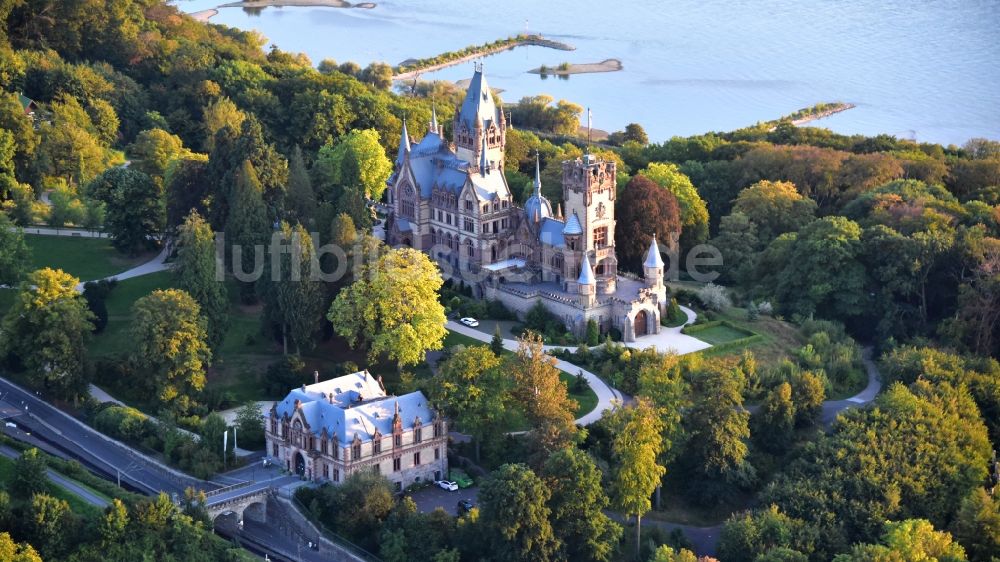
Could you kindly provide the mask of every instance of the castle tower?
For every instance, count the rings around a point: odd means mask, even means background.
[[[666,304],[666,287],[664,283],[664,263],[660,254],[658,244],[654,235],[652,242],[643,265],[644,275],[644,279],[646,286],[652,290],[656,296],[657,300],[657,304],[661,314],[665,314]]]
[[[644,278],[646,286],[657,290],[663,287],[663,277],[664,263],[660,255],[655,233],[644,263]]]
[[[580,158],[562,163],[563,198],[565,203],[565,213],[567,217],[577,216],[580,224],[582,249],[593,253],[595,273],[599,292],[604,295],[615,292],[617,277],[617,263],[614,238],[615,229],[616,165],[614,161],[603,161],[592,155],[588,154]]]
[[[454,117],[453,138],[456,155],[462,160],[472,163],[479,163],[482,159],[482,146],[485,140],[487,148],[486,160],[490,163],[492,168],[502,170],[504,153],[506,129],[506,117],[495,102],[484,75],[481,64],[478,64],[470,82],[465,98]]]
[[[595,294],[597,282],[592,268],[590,262],[588,254],[584,251],[580,274],[577,281],[581,304],[585,307],[590,307],[594,306],[596,298]]]
[[[395,162],[397,169],[401,166],[404,161],[406,156],[409,154],[411,147],[411,141],[407,129],[405,116],[402,122],[402,129],[396,162]]]

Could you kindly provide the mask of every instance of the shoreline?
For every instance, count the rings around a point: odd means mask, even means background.
[[[393,80],[407,80],[419,77],[423,73],[430,73],[475,59],[496,54],[523,46],[537,46],[569,51],[576,50],[574,46],[564,43],[543,38],[537,35],[519,38],[503,45],[478,49],[474,52],[454,59],[412,70],[408,69],[394,74]]]
[[[203,22],[208,22],[211,18],[215,16],[219,13],[217,9],[208,9],[186,14],[196,21]]]
[[[852,103],[838,103],[833,106],[834,107],[812,114],[791,120],[792,125],[799,126],[814,121],[819,120],[856,107],[856,105]]]
[[[530,73],[546,76],[551,75],[564,76],[576,74],[611,72],[619,71],[623,70],[623,65],[619,59],[610,58],[600,62],[594,63],[569,64],[564,67],[562,65],[555,67],[542,66],[528,71]]]
[[[345,0],[243,0],[241,1],[231,2],[219,5],[217,8],[255,8],[278,7],[320,7],[373,9],[377,5],[372,2],[366,2],[353,4]],[[204,12],[208,12],[212,10],[204,10]]]

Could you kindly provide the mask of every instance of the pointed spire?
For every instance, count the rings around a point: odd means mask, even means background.
[[[577,282],[581,285],[595,285],[596,283],[595,276],[589,260],[589,256],[587,252],[584,252],[583,256],[584,260],[581,266],[581,271]]]
[[[536,173],[534,182],[535,194],[536,196],[541,197],[541,187],[540,170],[539,155],[536,150]]]
[[[487,141],[485,133],[482,137],[482,144],[480,162],[480,172],[483,177],[487,175],[489,166],[489,162],[487,156]]]
[[[432,104],[432,115],[431,122],[429,128],[430,133],[440,134],[436,112],[436,108],[434,104]]]
[[[655,232],[643,267],[650,268],[664,268],[664,263],[661,257],[655,235]]]
[[[536,209],[533,217],[536,224],[540,222],[540,216],[538,210]]]
[[[403,119],[401,136],[396,164],[402,164],[406,156],[410,151],[410,139],[408,133],[405,116]]]
[[[561,203],[560,201],[557,205],[557,212],[556,219],[561,220],[563,219],[563,215],[562,210]]]

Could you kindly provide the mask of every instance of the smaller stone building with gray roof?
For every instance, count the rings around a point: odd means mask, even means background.
[[[447,424],[420,391],[398,396],[387,395],[380,379],[374,377],[366,370],[324,381],[315,383],[294,389],[282,400],[275,403],[265,417],[265,436],[268,452],[276,463],[309,479],[338,483],[357,470],[371,470],[385,475],[400,490],[416,482],[443,479],[447,473]]]

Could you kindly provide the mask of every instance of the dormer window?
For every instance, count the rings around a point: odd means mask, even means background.
[[[416,426],[413,431],[414,439],[414,443],[420,443],[422,440],[422,427],[420,426]]]
[[[355,442],[352,447],[352,460],[357,460],[361,458],[362,454],[361,443],[359,442]]]

